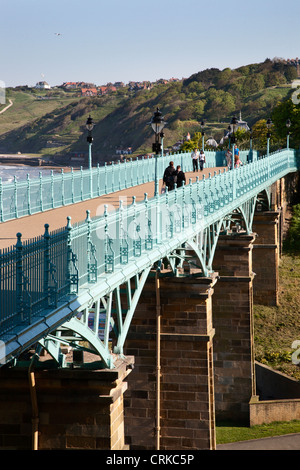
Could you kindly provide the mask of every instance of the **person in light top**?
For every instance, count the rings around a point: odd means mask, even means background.
[[[195,148],[191,155],[192,159],[193,167],[193,172],[198,171],[198,165],[199,153],[197,149],[198,148]]]
[[[200,164],[200,171],[203,171],[204,164],[206,160],[205,158],[205,154],[203,149],[201,149],[200,154],[199,160]]]

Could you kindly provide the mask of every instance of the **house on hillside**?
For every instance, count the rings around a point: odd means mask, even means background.
[[[78,86],[76,82],[64,82],[62,85],[63,88],[70,89],[76,89]]]
[[[38,89],[51,89],[50,85],[46,82],[45,81],[41,81],[37,83],[36,82],[35,88]]]
[[[241,111],[240,113],[240,117],[237,123],[237,129],[240,129],[246,131],[250,131],[250,129],[247,123],[247,122],[242,120]],[[220,145],[222,145],[224,144],[226,139],[230,138],[230,137],[232,133],[232,127],[231,125],[229,126],[230,130],[224,131],[224,136],[220,141]]]
[[[246,130],[244,131],[249,131],[250,129],[247,123],[247,122],[242,120],[241,112],[240,111],[240,116],[238,121],[237,124],[237,129]],[[232,129],[227,133],[227,137],[232,133]],[[230,127],[231,129],[231,124]]]
[[[61,86],[62,88],[69,89],[79,89],[86,88],[84,89],[92,88],[96,88],[96,85],[92,83],[82,82],[64,82]]]
[[[116,88],[124,88],[125,86],[126,85],[122,82],[115,82],[114,85]]]
[[[81,91],[81,95],[84,96],[97,96],[98,94],[98,92],[96,88],[82,88]]]
[[[108,91],[108,87],[106,86],[100,86],[96,89],[98,90],[98,94],[101,95],[105,95]]]

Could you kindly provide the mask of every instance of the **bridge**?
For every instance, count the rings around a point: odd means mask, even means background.
[[[252,319],[253,287],[252,253],[259,252],[257,258],[263,259],[263,250],[271,251],[274,271],[278,260],[278,233],[268,242],[261,229],[278,230],[279,211],[282,202],[285,180],[299,170],[299,153],[291,148],[260,156],[253,149],[242,153],[243,166],[228,171],[224,152],[206,152],[207,165],[203,174],[193,173],[190,154],[183,153],[56,175],[0,185],[1,248],[0,255],[0,297],[1,379],[5,382],[24,365],[41,374],[39,382],[50,380],[43,375],[46,370],[54,377],[66,380],[66,374],[78,381],[70,393],[83,389],[86,379],[94,390],[96,380],[101,381],[102,398],[108,407],[114,403],[114,410],[98,413],[125,415],[125,431],[130,434],[131,448],[194,448],[215,449],[215,407],[224,416],[234,408],[243,416],[249,414],[248,400],[255,395]],[[153,196],[155,176],[161,175],[171,159],[181,166],[188,176],[187,185]],[[114,441],[111,421],[109,435],[102,448],[123,449],[125,444],[118,427]],[[109,401],[107,396],[123,396],[126,380],[135,375],[125,410],[117,399]],[[268,288],[268,278],[261,286],[262,297],[276,303],[276,289]],[[169,411],[160,408],[163,395],[168,395],[165,404],[177,393],[177,397]],[[233,403],[220,405],[229,389],[236,388]],[[155,369],[145,373],[145,365],[155,355]],[[184,417],[173,425],[160,423],[171,423],[182,408]],[[177,383],[192,383],[187,395]],[[141,421],[148,432],[146,442],[141,438]],[[231,337],[222,337],[230,322]],[[233,375],[229,365],[236,361],[238,365]],[[230,320],[223,315],[230,304]],[[68,447],[76,447],[73,434]],[[193,352],[188,362],[183,352]],[[262,240],[255,245],[257,231]],[[55,448],[51,440],[44,447]],[[31,392],[35,391],[30,374]],[[174,356],[181,358],[176,366]],[[265,277],[265,265],[260,271]],[[153,387],[153,374],[157,378]],[[212,304],[216,298],[213,315]],[[191,408],[186,409],[189,400]]]

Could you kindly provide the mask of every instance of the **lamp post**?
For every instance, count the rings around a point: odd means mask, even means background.
[[[204,134],[205,136],[204,127],[204,121],[201,121],[200,127],[201,126],[202,142],[202,149],[204,152]]]
[[[252,152],[253,137],[252,128],[249,128],[250,135],[249,144],[249,163],[253,161],[253,150]]]
[[[236,196],[236,173],[234,170],[234,147],[236,139],[235,136],[236,128],[237,130],[238,121],[236,117],[237,116],[233,116],[231,121],[232,131],[231,143],[232,145],[232,168],[233,172],[232,177],[232,182],[233,200],[234,200]]]
[[[290,119],[287,119],[286,123],[287,131],[287,149],[289,149],[289,140],[290,132],[289,130],[291,126],[291,122]]]
[[[227,131],[228,129],[228,147],[230,150],[231,140],[230,134],[231,132],[231,127],[229,124]]]
[[[93,168],[92,167],[92,153],[91,149],[93,140],[92,133],[92,132],[94,125],[93,120],[91,116],[89,116],[86,123],[86,129],[88,130],[88,134],[87,141],[89,145],[89,169]]]
[[[273,124],[270,118],[269,117],[266,123],[267,129],[268,129],[267,134],[267,156],[268,174],[268,179],[270,175],[270,159],[268,158],[269,156],[270,146],[271,128]]]
[[[154,196],[158,196],[159,192],[159,188],[158,165],[158,160],[159,154],[161,151],[161,143],[159,142],[160,134],[165,125],[164,119],[161,112],[160,113],[159,108],[157,108],[157,109],[154,113],[150,123],[153,130],[155,134],[155,143],[153,143],[152,147],[152,151],[155,152],[155,181]]]
[[[271,128],[273,124],[270,118],[269,117],[266,123],[267,129],[268,129],[267,134],[267,157],[269,157],[269,152],[270,148],[269,148],[270,146]]]
[[[237,128],[238,122],[238,121],[236,117],[237,116],[233,116],[231,121],[232,131],[231,143],[232,145],[232,169],[234,169],[234,146],[236,141],[235,134]]]

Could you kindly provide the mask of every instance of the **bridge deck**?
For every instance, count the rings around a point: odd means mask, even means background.
[[[67,217],[70,216],[72,224],[82,221],[86,218],[86,211],[90,210],[90,217],[103,214],[104,204],[108,204],[108,210],[119,206],[119,200],[122,199],[124,205],[131,204],[134,195],[137,202],[144,198],[144,193],[148,193],[148,198],[153,197],[154,185],[154,181],[129,188],[82,202],[50,210],[1,223],[0,226],[0,249],[12,246],[16,243],[16,235],[18,232],[22,233],[22,241],[44,234],[44,224],[48,223],[50,231],[63,227],[67,224]],[[200,172],[186,172],[186,180],[188,184],[190,178],[194,183],[197,176],[201,178],[210,174],[214,175],[214,171],[224,170],[224,167],[218,168],[207,168]],[[160,180],[160,190],[162,185],[162,180]]]

